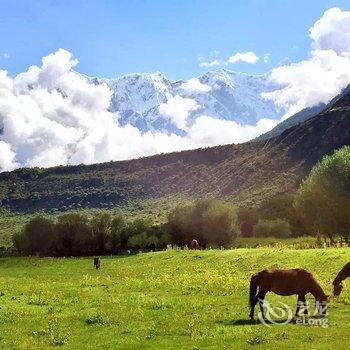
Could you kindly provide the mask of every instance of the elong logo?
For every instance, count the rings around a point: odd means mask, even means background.
[[[268,301],[259,299],[260,310],[258,314],[258,318],[260,322],[266,326],[270,327],[275,324],[280,325],[285,325],[293,322],[293,311],[291,307],[283,302],[279,302],[277,306],[275,304],[274,306]],[[329,324],[327,316],[328,315],[326,305],[325,303],[319,302],[318,301],[315,303],[316,307],[311,317],[308,316],[307,313],[310,309],[308,302],[305,308],[301,304],[299,310],[305,314],[301,316],[297,315],[295,319],[295,324],[299,325],[308,326],[319,326],[323,328],[328,328]]]

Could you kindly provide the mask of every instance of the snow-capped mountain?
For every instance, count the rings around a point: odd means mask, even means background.
[[[96,84],[105,82],[110,87],[112,94],[110,109],[113,112],[119,112],[119,124],[124,125],[129,123],[141,130],[142,132],[151,131],[174,132],[179,134],[184,133],[159,112],[159,106],[177,95],[195,100],[199,105],[198,109],[190,112],[188,120],[190,125],[200,114],[220,119],[231,120],[241,124],[254,125],[260,118],[280,119],[284,111],[277,109],[273,102],[265,100],[261,97],[262,93],[276,89],[268,80],[267,75],[254,76],[223,69],[206,73],[198,78],[199,82],[207,87],[205,91],[193,89],[184,88],[186,81],[171,82],[161,73],[130,74],[115,79],[93,78],[87,78],[92,82]]]

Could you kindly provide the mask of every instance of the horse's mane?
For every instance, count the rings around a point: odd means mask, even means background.
[[[318,295],[319,296],[322,297],[326,297],[326,295],[321,286],[313,276],[312,275],[312,279],[314,284],[313,288],[311,288],[311,292],[317,300]]]

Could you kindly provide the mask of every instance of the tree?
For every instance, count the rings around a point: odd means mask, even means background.
[[[97,246],[98,251],[101,253],[105,250],[107,241],[108,240],[109,232],[111,221],[111,216],[110,214],[106,212],[101,212],[103,213],[96,213],[93,217],[91,221],[91,226],[93,234],[96,240]]]
[[[12,238],[13,243],[14,247],[18,250],[18,252],[22,254],[26,254],[29,253],[29,242],[28,237],[23,233],[25,232],[19,232],[15,234],[14,234]]]
[[[259,220],[259,221],[254,227],[254,236],[259,237],[271,237],[286,238],[290,236],[291,232],[289,223],[286,221],[281,219],[277,219],[275,220]]]
[[[203,235],[205,242],[211,244],[215,244],[219,246],[225,246],[232,242],[234,238],[238,235],[239,229],[238,230],[237,210],[234,206],[229,203],[226,203],[220,200],[212,200],[206,210],[202,216],[202,227]]]
[[[315,165],[311,171],[309,176],[301,185],[297,194],[295,202],[295,208],[307,228],[314,234],[320,234],[328,236],[332,240],[334,236],[338,234],[349,240],[350,228],[350,147],[346,146],[331,155],[324,157],[321,162]]]
[[[283,195],[278,195],[268,199],[262,203],[259,209],[259,215],[262,219],[271,220],[278,219],[276,218],[283,219],[287,219],[288,221],[293,217],[293,213],[294,195],[281,194]]]
[[[259,218],[266,220],[274,220],[279,219],[287,221],[290,225],[290,229],[294,236],[298,236],[307,234],[307,231],[301,221],[299,216],[294,207],[295,196],[288,194],[282,194],[268,199],[264,202],[262,204],[259,209]]]
[[[29,222],[25,225],[23,234],[27,237],[20,242],[23,243],[26,239],[28,253],[41,254],[45,255],[50,253],[52,249],[54,242],[53,228],[54,226],[52,220],[42,216],[39,216],[34,218]],[[17,237],[17,244],[19,241]]]
[[[152,246],[157,247],[159,244],[159,239],[158,237],[154,235],[149,235],[151,236],[147,237],[146,244],[149,247],[154,247]]]
[[[206,199],[200,199],[191,205],[179,206],[170,213],[168,226],[169,230],[175,244],[182,245],[189,245],[193,239],[197,239],[200,245],[205,247],[208,244],[225,245],[229,244],[238,233],[237,218],[237,212],[235,207],[228,203],[218,199],[208,198]]]
[[[150,228],[152,224],[150,220],[149,219],[141,218],[137,218],[128,223],[128,229],[130,236],[132,236],[141,233],[147,232],[149,228]]]
[[[85,215],[73,213],[70,213],[59,216],[55,229],[56,243],[55,250],[58,255],[80,255],[94,252],[95,248],[94,238],[87,218]]]
[[[171,235],[173,239],[175,244],[182,246],[190,243],[194,235],[192,231],[193,229],[193,225],[190,226],[190,221],[193,214],[193,205],[186,205],[184,206],[177,206],[174,210],[170,212],[168,219],[168,230]]]
[[[173,242],[171,235],[167,232],[163,232],[160,237],[158,243],[160,247],[167,247],[168,244],[172,244]]]
[[[240,225],[241,235],[244,237],[249,237],[253,236],[253,227],[258,223],[259,219],[258,211],[257,210],[253,208],[248,208],[242,207],[237,211],[239,227]]]
[[[109,240],[111,244],[111,248],[113,253],[114,253],[121,249],[125,249],[127,244],[128,239],[127,234],[126,227],[126,223],[124,217],[120,214],[116,214],[118,215],[114,216],[111,222],[109,234]]]
[[[140,249],[142,250],[146,248],[148,244],[146,231],[141,233],[137,234],[130,237],[128,241],[128,246],[131,248],[136,249]]]

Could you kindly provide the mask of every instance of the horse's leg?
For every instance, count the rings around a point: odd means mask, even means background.
[[[300,309],[303,302],[302,299],[303,298],[302,295],[298,295],[296,310],[295,316],[298,317],[299,315]]]
[[[300,299],[304,306],[304,315],[308,315],[308,306],[305,296],[306,295],[302,295]]]
[[[253,302],[251,307],[250,316],[249,314],[251,321],[254,317],[254,310],[256,305],[259,301],[259,293],[254,297]]]
[[[257,296],[255,296],[252,303],[250,312],[249,316],[251,320],[254,318],[254,312],[255,306],[258,300]]]
[[[261,313],[263,318],[265,318],[264,315],[264,308],[263,310],[264,299],[266,295],[267,292],[263,291],[259,291],[258,295],[257,296],[258,302],[259,300],[259,305]]]

